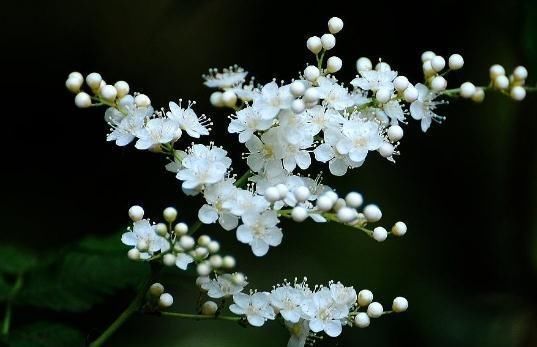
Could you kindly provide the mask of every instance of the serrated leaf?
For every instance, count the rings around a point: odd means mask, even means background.
[[[67,325],[51,322],[43,321],[28,325],[13,331],[9,339],[9,346],[14,347],[70,347],[85,346],[85,341],[84,336],[77,330]]]
[[[121,244],[119,234],[108,237],[99,239],[94,237],[83,240],[57,261],[44,268],[37,269],[26,276],[24,286],[17,296],[17,303],[60,311],[78,312],[88,310],[96,304],[101,302],[109,295],[121,289],[137,286],[147,273],[147,265],[130,261],[126,256],[125,247]]]
[[[2,245],[0,248],[0,273],[16,274],[23,273],[35,267],[37,263],[36,258],[31,252],[25,249],[18,247],[10,245]]]

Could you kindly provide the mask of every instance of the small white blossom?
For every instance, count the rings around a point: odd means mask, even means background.
[[[209,75],[204,75],[202,76],[205,80],[204,84],[210,88],[227,88],[239,84],[244,81],[245,78],[248,73],[241,68],[237,66],[233,66],[220,72],[218,70],[214,69],[209,70]]]
[[[143,128],[139,129],[136,134],[138,140],[134,146],[138,149],[147,149],[156,145],[168,143],[180,136],[180,130],[177,124],[171,120],[160,118],[153,118],[148,121]]]
[[[227,157],[227,152],[219,147],[211,147],[199,144],[193,145],[185,157],[182,161],[182,169],[178,171],[177,178],[183,181],[182,185],[183,189],[192,190],[197,189],[201,186],[208,184],[214,184],[224,179],[226,173],[231,164],[231,159]]]
[[[239,226],[236,232],[237,239],[242,242],[250,245],[255,256],[264,256],[268,251],[270,246],[277,246],[281,243],[283,235],[281,229],[277,225],[279,222],[276,211],[266,211],[260,214],[255,212],[247,212],[241,217],[244,224]]]
[[[179,128],[187,132],[188,135],[194,138],[198,138],[202,135],[209,135],[209,131],[202,123],[196,114],[190,106],[186,108],[182,108],[174,102],[169,102],[170,111],[166,113],[167,117],[171,120],[176,123]],[[206,123],[207,123],[206,117],[202,115],[201,119]]]
[[[245,315],[249,323],[253,326],[259,327],[263,325],[266,321],[275,319],[275,314],[273,309],[270,305],[270,295],[265,292],[259,292],[248,295],[249,294],[239,293],[233,295],[234,304],[229,307],[230,311],[238,315]]]
[[[208,281],[203,281],[201,286],[204,290],[208,291],[207,295],[212,298],[220,298],[232,296],[236,294],[241,292],[248,283],[249,282],[243,281],[236,281],[233,276],[233,274],[226,273]]]
[[[276,117],[281,109],[288,109],[291,105],[293,98],[288,85],[280,87],[275,82],[271,82],[262,87],[261,92],[254,96],[252,107],[257,111],[258,111],[263,119],[271,120]]]
[[[239,133],[239,142],[244,143],[252,137],[256,131],[264,131],[270,128],[273,122],[273,119],[262,119],[261,114],[251,107],[248,107],[244,109],[237,112],[236,118],[232,119],[228,127],[228,133]]]
[[[440,102],[434,100],[437,94],[428,89],[425,85],[421,84],[417,84],[416,88],[418,91],[418,99],[411,103],[410,108],[410,113],[413,118],[417,120],[421,120],[421,128],[423,132],[426,132],[430,126],[433,119],[434,121],[441,122],[445,117],[440,116],[433,112],[436,108],[436,107]]]
[[[150,224],[149,220],[143,219],[134,223],[132,230],[123,234],[121,238],[122,243],[128,246],[132,246],[136,247],[142,241],[147,247],[147,252],[140,252],[140,259],[147,259],[153,254],[160,251],[164,252],[169,249],[169,242],[165,238],[158,235],[155,230],[155,226]]]

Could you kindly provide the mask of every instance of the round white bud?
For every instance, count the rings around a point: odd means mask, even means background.
[[[376,100],[380,103],[384,103],[388,102],[391,98],[392,94],[392,92],[390,89],[386,88],[382,88],[378,89],[375,95]]]
[[[173,207],[168,207],[164,209],[163,214],[164,219],[168,222],[171,223],[175,221],[177,217],[178,211]]]
[[[86,76],[86,82],[89,87],[93,90],[97,90],[99,89],[101,85],[102,79],[101,75],[98,73],[94,72],[89,74]]]
[[[382,157],[387,158],[391,157],[393,155],[394,151],[394,147],[391,143],[387,142],[383,142],[379,148],[378,151]]]
[[[404,133],[402,127],[398,125],[393,125],[389,127],[387,131],[388,138],[393,142],[396,142],[403,138]]]
[[[436,55],[434,52],[430,51],[426,51],[422,53],[421,57],[421,61],[424,62],[432,60]]]
[[[137,205],[133,205],[135,206],[130,207],[128,211],[128,214],[132,221],[136,222],[142,219],[144,215],[144,211],[142,207]]]
[[[314,87],[309,87],[311,88],[307,88],[304,94],[304,101],[306,101],[308,103],[317,103],[320,97],[318,90]]]
[[[443,70],[445,67],[446,63],[445,59],[441,56],[437,55],[431,59],[431,65],[433,69],[435,72],[439,72]]]
[[[524,99],[526,95],[526,90],[521,86],[515,86],[511,89],[510,94],[511,98],[516,101],[520,101]]]
[[[355,316],[354,321],[355,326],[361,328],[365,328],[369,326],[370,324],[370,319],[366,312],[360,312]]]
[[[221,256],[216,254],[209,257],[209,263],[211,266],[212,267],[216,269],[220,268],[223,264],[223,260]]]
[[[167,308],[173,305],[173,297],[171,294],[167,293],[164,293],[160,295],[159,300],[159,306],[162,308]]]
[[[370,290],[364,289],[365,290],[361,290],[358,294],[358,298],[357,299],[359,306],[364,307],[369,305],[373,300],[373,294]]]
[[[407,227],[405,223],[401,221],[399,221],[395,223],[391,230],[391,233],[395,236],[401,236],[405,235],[407,231]]]
[[[268,187],[265,191],[264,196],[266,200],[272,203],[277,201],[280,200],[280,194],[277,188],[275,187]]]
[[[513,74],[513,76],[516,80],[521,81],[525,80],[528,76],[528,72],[526,68],[523,66],[518,66],[514,69]]]
[[[345,200],[347,205],[353,208],[357,208],[361,206],[363,203],[363,198],[361,194],[357,192],[350,192],[346,195]]]
[[[75,97],[75,105],[80,108],[87,108],[91,106],[91,98],[88,94],[84,92],[79,92]]]
[[[217,253],[220,249],[220,245],[218,241],[213,240],[208,244],[207,249],[208,249],[210,253]]]
[[[446,89],[447,85],[447,80],[442,76],[437,76],[433,78],[431,82],[431,89],[435,91],[441,91]]]
[[[237,96],[233,90],[228,90],[222,93],[222,102],[223,102],[225,106],[232,108],[236,105],[237,100]]]
[[[324,195],[322,195],[317,199],[316,204],[317,208],[322,211],[328,211],[332,209],[333,205],[333,201],[328,196]]]
[[[207,256],[209,252],[208,252],[207,248],[203,247],[197,247],[194,251],[194,256],[201,259],[205,258]]]
[[[235,267],[236,263],[235,259],[231,256],[228,255],[223,257],[223,262],[222,266],[227,269],[230,269]]]
[[[291,94],[295,97],[299,97],[303,95],[306,89],[305,83],[300,81],[295,81],[290,84],[290,90]]]
[[[83,75],[80,73],[76,71],[72,72],[68,75],[68,78],[72,78],[81,81],[81,85],[83,83],[84,79]]]
[[[379,318],[383,313],[383,308],[381,304],[377,302],[373,302],[368,306],[367,311],[367,313],[370,318]]]
[[[180,247],[185,250],[189,250],[193,248],[195,246],[195,242],[193,238],[191,236],[187,235],[184,235],[180,237],[179,242]]]
[[[139,239],[136,244],[136,248],[141,252],[147,252],[149,248],[149,245],[147,241],[143,239]]]
[[[308,218],[308,213],[306,209],[304,207],[300,206],[297,206],[293,208],[291,214],[292,219],[296,222],[302,222]]]
[[[501,76],[497,76],[494,80],[494,86],[499,89],[507,89],[509,86],[509,79],[504,75],[499,75]]]
[[[312,53],[317,54],[321,51],[323,47],[322,42],[320,38],[316,36],[311,36],[313,37],[308,38],[306,44],[307,47]]]
[[[382,217],[382,213],[380,209],[377,205],[371,204],[366,206],[365,207],[363,211],[364,215],[368,222],[375,222],[379,221]]]
[[[492,81],[493,79],[493,81],[499,76],[503,76],[505,75],[505,71],[504,67],[498,64],[493,64],[489,69],[489,75]]]
[[[156,232],[158,235],[163,237],[167,235],[168,231],[166,224],[162,223],[158,223],[155,227]]]
[[[239,273],[241,272],[237,272],[232,274],[232,280],[235,284],[240,285],[245,283],[246,279],[244,275],[245,274]]]
[[[426,60],[422,65],[422,69],[425,76],[431,76],[435,74],[435,72],[433,68],[432,69],[432,64],[430,60]]]
[[[70,77],[66,80],[65,84],[66,88],[70,91],[74,93],[78,93],[79,92],[83,82],[83,78],[82,80],[76,77]]]
[[[458,70],[462,68],[464,64],[464,60],[462,56],[459,54],[453,54],[449,57],[448,62],[449,69],[454,70]]]
[[[336,212],[340,210],[341,208],[346,207],[346,201],[342,198],[337,198],[335,202],[333,208]]]
[[[177,235],[184,235],[188,233],[188,228],[187,224],[180,222],[182,223],[177,223],[174,228],[174,230]]]
[[[328,28],[330,33],[335,34],[341,31],[343,27],[343,22],[340,18],[336,17],[333,17],[329,19],[328,24]]]
[[[327,65],[326,69],[328,73],[334,73],[339,71],[342,67],[342,61],[339,57],[335,56],[333,56],[327,59]]]
[[[214,316],[218,309],[218,305],[215,302],[211,301],[207,301],[203,303],[201,307],[201,314],[203,315],[210,316]]]
[[[300,114],[301,113],[305,110],[306,106],[304,101],[301,99],[296,99],[292,101],[291,107],[292,111],[296,114]]]
[[[278,190],[280,197],[280,199],[284,199],[287,195],[289,192],[289,191],[288,187],[284,184],[280,183],[275,186]]]
[[[408,302],[406,298],[402,297],[397,297],[393,300],[392,309],[393,311],[397,313],[400,313],[406,311],[408,308]]]
[[[356,210],[350,207],[341,207],[337,212],[337,218],[343,223],[349,223],[353,221],[357,218],[357,214]]]
[[[383,62],[381,61],[375,65],[375,70],[381,72],[391,71],[391,69],[390,65],[385,62]]]
[[[481,88],[476,88],[476,90],[474,94],[471,99],[475,102],[478,103],[482,102],[483,101],[485,97],[485,93],[483,89]]]
[[[331,199],[333,204],[335,204],[339,197],[338,196],[336,192],[330,190],[324,193],[323,196],[325,196]]]
[[[130,89],[129,84],[125,81],[117,81],[114,85],[117,91],[117,97],[120,98],[121,98],[129,93]]]
[[[360,57],[356,62],[356,68],[358,72],[363,71],[367,71],[372,70],[373,66],[371,61],[369,58],[365,57]]]
[[[476,90],[476,88],[474,84],[470,82],[465,82],[461,84],[460,89],[460,93],[461,97],[466,98],[470,98],[475,94]]]
[[[398,76],[393,81],[395,89],[400,92],[403,92],[409,85],[410,84],[406,76]]]
[[[418,100],[417,99],[419,95],[418,90],[413,86],[411,85],[404,91],[403,96],[406,102],[410,103],[416,100]]]
[[[299,186],[293,190],[293,193],[297,201],[302,202],[307,201],[311,194],[309,189],[305,186]]]
[[[225,105],[223,100],[222,97],[223,93],[219,91],[214,91],[210,96],[210,103],[215,107],[222,107]]]
[[[160,297],[164,292],[164,286],[160,283],[154,283],[149,287],[148,292],[149,294],[154,297]]]
[[[336,43],[336,39],[334,35],[332,34],[328,34],[328,33],[321,36],[321,40],[322,46],[325,50],[329,50],[335,47]]]
[[[131,260],[136,261],[140,259],[140,253],[137,248],[131,248],[127,253],[128,258]]]
[[[143,94],[139,94],[137,95],[136,95],[134,100],[135,104],[139,107],[147,107],[151,105],[151,103],[150,99],[147,95]]]
[[[212,269],[210,265],[206,262],[201,262],[203,263],[198,264],[196,269],[199,276],[207,276],[211,273]]]
[[[320,76],[320,72],[318,68],[316,66],[310,65],[306,67],[304,71],[304,76],[307,80],[312,82],[316,81],[319,76]]]
[[[203,247],[207,247],[211,241],[211,238],[207,235],[200,235],[197,241],[198,245],[199,245]]]
[[[388,234],[387,230],[383,227],[378,227],[374,228],[372,236],[376,241],[381,242],[385,241],[388,235]]]
[[[176,256],[170,253],[166,253],[168,254],[164,254],[163,259],[163,264],[170,267],[175,265],[176,261]]]

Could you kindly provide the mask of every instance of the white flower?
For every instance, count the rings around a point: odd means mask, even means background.
[[[273,119],[263,119],[260,114],[253,107],[248,107],[244,109],[237,112],[236,118],[232,119],[228,127],[228,133],[239,133],[239,142],[244,143],[250,139],[256,131],[260,130],[264,131],[270,128],[273,122]]]
[[[310,332],[309,327],[309,321],[305,320],[301,320],[297,323],[292,323],[288,321],[285,321],[285,324],[289,331],[291,335],[287,345],[287,347],[304,347],[308,336]]]
[[[263,119],[271,120],[275,118],[281,109],[285,109],[289,108],[293,100],[293,97],[290,92],[289,85],[280,87],[274,82],[270,82],[263,87],[260,93],[254,96],[252,107],[259,112]]]
[[[134,146],[138,149],[147,149],[155,145],[168,143],[175,139],[180,137],[181,132],[176,123],[167,119],[159,118],[153,118],[148,121],[143,128],[139,129],[136,134],[138,140]]]
[[[180,253],[176,255],[176,266],[181,269],[184,270],[186,270],[189,264],[193,262],[194,261],[193,257],[185,253]]]
[[[331,291],[327,288],[322,288],[303,302],[302,307],[303,312],[309,320],[309,328],[314,332],[324,331],[329,336],[334,337],[339,336],[342,330],[342,320],[346,318],[349,312],[345,308],[335,304]]]
[[[343,123],[345,122],[345,118],[338,112],[332,109],[317,105],[314,107],[307,110],[306,113],[309,117],[309,122],[312,128],[312,134],[314,135],[318,134],[322,130],[333,128],[340,128]]]
[[[107,136],[107,141],[115,141],[116,145],[120,146],[124,146],[133,141],[136,137],[137,132],[143,128],[146,118],[150,117],[153,113],[153,107],[143,107],[139,108],[135,104],[130,105],[125,105],[124,109],[127,114],[121,113],[118,109],[110,107],[105,113],[105,118],[114,130]]]
[[[334,283],[330,284],[329,288],[333,299],[335,304],[345,310],[349,311],[356,302],[357,296],[355,289],[351,287],[346,287],[342,284],[338,282],[339,283]]]
[[[277,175],[282,172],[282,165],[281,160],[283,157],[283,150],[277,128],[273,128],[262,134],[261,139],[256,136],[252,136],[250,140],[245,143],[246,147],[250,152],[247,158],[247,163],[251,170],[258,173],[262,172],[269,177]]]
[[[343,110],[354,105],[354,101],[350,96],[347,89],[337,83],[337,81],[332,78],[322,77],[317,78],[318,85],[317,89],[322,100],[323,98],[325,103],[330,106],[336,110]]]
[[[397,75],[397,71],[385,70],[380,71],[372,70],[368,70],[366,71],[361,71],[359,72],[362,77],[358,77],[354,79],[350,82],[353,86],[357,87],[363,90],[370,90],[374,92],[382,88],[390,90],[394,89],[393,81]]]
[[[284,319],[292,323],[297,323],[302,316],[301,304],[305,297],[305,293],[303,289],[296,288],[289,285],[278,287],[271,291],[270,299],[271,305],[275,308],[277,312],[281,314]]]
[[[174,102],[169,102],[170,111],[166,113],[167,117],[174,122],[176,122],[178,127],[188,133],[188,135],[194,138],[198,138],[202,135],[208,135],[209,131],[200,121],[200,119],[192,109],[190,106],[184,109]],[[204,123],[208,123],[208,121],[203,114],[201,118]]]
[[[223,69],[222,73],[217,71],[219,70],[213,69],[209,70],[209,75],[204,75],[202,76],[205,80],[204,84],[210,88],[225,88],[233,86],[239,84],[244,81],[245,78],[248,73],[241,68],[237,66],[233,66],[228,69]]]
[[[249,323],[253,326],[260,327],[268,320],[272,320],[276,317],[273,309],[270,305],[270,297],[268,293],[264,292],[259,292],[249,295],[241,293],[233,295],[234,304],[229,307],[230,311],[238,315],[245,315]]]
[[[361,162],[366,158],[368,151],[377,150],[383,142],[378,123],[371,121],[365,121],[359,118],[355,118],[345,122],[342,129],[342,133],[344,136],[337,142],[336,147],[337,151],[341,154],[347,154],[352,161],[357,162]]]
[[[411,103],[410,108],[410,113],[413,118],[417,120],[421,120],[421,128],[423,132],[426,132],[430,126],[432,120],[439,122],[443,121],[445,118],[433,112],[438,104],[442,103],[434,100],[437,95],[433,92],[428,89],[424,84],[418,84],[414,87],[418,90],[418,99]]]
[[[234,200],[238,190],[232,182],[235,180],[227,179],[207,187],[204,192],[204,196],[208,204],[203,205],[198,212],[198,219],[205,224],[210,224],[214,223],[218,220],[221,226],[226,230],[231,230],[237,227],[238,223],[238,217],[232,214],[229,210],[224,207],[224,203],[229,200]]]
[[[132,246],[136,247],[141,241],[147,245],[147,252],[141,252],[141,259],[147,259],[153,254],[159,251],[163,252],[169,250],[169,242],[163,237],[156,234],[154,225],[153,227],[147,219],[143,219],[134,223],[132,231],[124,233],[121,238],[122,243],[128,246]]]
[[[389,122],[393,125],[397,125],[399,121],[400,122],[404,122],[405,118],[405,115],[403,110],[400,104],[397,100],[391,100],[383,105],[383,112],[390,118],[391,122]]]
[[[207,295],[212,298],[219,298],[231,296],[241,292],[248,283],[249,282],[243,281],[239,281],[241,282],[235,280],[233,274],[227,273],[216,277],[216,279],[212,279],[201,284],[201,286],[203,289],[208,291]]]
[[[255,256],[264,256],[268,251],[270,246],[277,246],[281,243],[283,235],[281,229],[277,225],[279,222],[276,211],[270,211],[266,211],[260,214],[253,212],[251,213],[247,212],[242,217],[243,225],[241,225],[237,228],[236,235],[239,241],[250,245]]]
[[[227,152],[219,147],[210,147],[198,144],[192,146],[188,153],[182,161],[183,168],[178,171],[177,178],[183,181],[182,185],[183,189],[190,190],[195,190],[207,184],[214,184],[224,179],[227,170],[231,164],[231,159],[227,157]]]
[[[363,160],[358,162],[353,161],[345,154],[339,152],[337,148],[337,144],[343,137],[343,135],[339,129],[333,128],[329,128],[324,133],[324,138],[325,142],[314,149],[314,154],[317,161],[329,163],[329,169],[332,174],[336,176],[344,176],[349,168],[355,168],[360,166],[363,164]]]
[[[260,213],[269,208],[270,204],[264,197],[256,194],[248,190],[241,189],[237,189],[236,193],[233,199],[228,199],[222,202],[222,208],[229,210],[233,215],[237,216],[241,216],[247,212],[253,212]]]

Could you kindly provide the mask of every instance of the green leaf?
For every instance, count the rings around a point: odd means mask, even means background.
[[[23,273],[35,267],[37,263],[35,255],[34,255],[27,250],[22,248],[9,245],[2,245],[0,248],[0,273],[16,274]]]
[[[9,346],[14,347],[66,347],[83,346],[85,342],[84,336],[77,330],[69,326],[58,323],[42,321],[28,325],[14,331],[13,332],[9,339]]]
[[[69,250],[59,259],[46,267],[37,269],[26,276],[24,286],[17,296],[17,303],[60,311],[80,312],[91,308],[96,304],[101,302],[109,295],[121,289],[136,287],[147,274],[148,266],[128,260],[125,247],[120,243],[120,236],[116,234],[105,238],[88,238],[81,241],[76,246]]]

